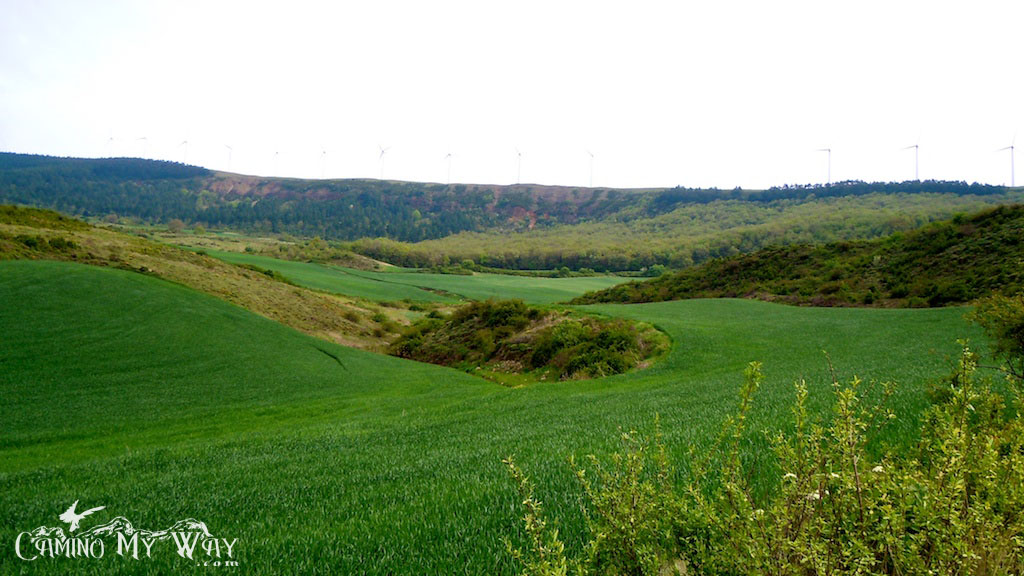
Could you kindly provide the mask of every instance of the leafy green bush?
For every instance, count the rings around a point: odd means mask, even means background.
[[[532,372],[536,379],[551,377],[563,379],[601,377],[625,372],[668,348],[667,339],[653,327],[624,320],[572,315],[568,313],[529,306],[518,300],[488,300],[464,305],[446,318],[435,311],[413,324],[391,348],[393,355],[444,365],[460,367],[477,373],[478,368],[491,368],[505,372]]]
[[[49,246],[55,250],[62,251],[73,250],[79,246],[72,240],[71,240],[59,236],[49,239]]]
[[[296,284],[289,278],[277,271],[272,269],[268,269],[263,267],[251,264],[238,264],[238,266],[257,272],[277,281],[292,285]],[[202,255],[206,255],[205,251],[198,251],[195,253]]]
[[[689,481],[678,488],[657,426],[652,440],[633,431],[623,435],[623,452],[613,456],[609,465],[591,457],[592,474],[572,463],[585,497],[590,537],[582,557],[569,561],[555,531],[549,528],[513,460],[506,461],[529,503],[525,514],[531,549],[514,551],[528,575],[579,574],[1020,574],[1024,569],[1024,394],[1015,388],[1010,408],[989,383],[976,377],[977,357],[965,344],[958,365],[942,385],[946,394],[926,412],[916,450],[874,458],[867,448],[871,437],[895,415],[885,407],[885,397],[874,403],[856,378],[844,386],[833,380],[833,410],[828,418],[816,420],[806,411],[807,386],[797,382],[793,432],[771,436],[776,468],[772,491],[763,496],[752,486],[753,469],[740,449],[749,434],[745,426],[762,379],[759,363],[749,365],[736,414],[726,421],[715,449],[688,462]]]
[[[568,319],[546,331],[536,338],[530,360],[530,364],[535,368],[539,368],[548,364],[561,351],[575,347],[585,339],[587,334],[582,322],[574,319]]]
[[[1011,378],[1024,383],[1024,292],[1011,297],[996,295],[980,300],[971,316],[974,321],[983,327],[994,344],[995,355],[1002,363],[1001,369]]]
[[[47,247],[47,243],[46,239],[40,236],[30,235],[18,235],[14,239],[30,249],[44,249]]]

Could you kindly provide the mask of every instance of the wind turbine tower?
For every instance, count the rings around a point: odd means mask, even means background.
[[[390,150],[390,146],[388,147],[383,147],[382,145],[378,145],[380,152],[379,156],[380,170],[380,179],[383,180],[384,178],[384,157],[387,151]]]
[[[231,169],[232,161],[233,149],[231,145],[225,144],[225,147],[228,151],[228,171],[232,170]]]
[[[521,151],[516,147],[517,161],[517,173],[516,184],[519,184],[521,180],[521,175],[522,155]]]
[[[915,149],[915,180],[919,181],[919,143],[911,146],[905,147],[904,150]]]
[[[1016,135],[1014,138],[1010,146],[1003,148],[997,151],[1001,151],[1010,150],[1011,175],[1011,187],[1015,187],[1015,160],[1014,156],[1015,146],[1015,141]]]
[[[590,162],[589,169],[590,167],[589,174],[589,187],[592,188],[593,186],[594,162],[594,154],[590,150],[586,150],[586,152],[589,156]]]
[[[447,184],[451,184],[451,170],[452,160],[453,154],[449,151],[445,157],[447,161]]]
[[[831,182],[831,158],[832,150],[829,146],[829,148],[819,149],[816,151],[823,152],[827,152],[827,163],[828,167],[827,172],[827,182],[830,186]]]

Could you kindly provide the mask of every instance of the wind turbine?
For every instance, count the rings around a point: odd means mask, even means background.
[[[189,141],[185,140],[179,144],[179,147],[184,147],[183,154],[183,158],[182,162],[187,164],[187,156],[188,142]]]
[[[590,161],[589,187],[593,188],[593,183],[594,161],[594,154],[590,150],[586,150],[586,153],[589,155]]]
[[[232,159],[233,149],[231,145],[225,144],[226,149],[227,147],[228,153],[228,171],[232,170],[231,169]]]
[[[107,153],[108,157],[113,157],[112,149],[114,142],[114,138],[111,133],[111,135],[107,141]]]
[[[1010,150],[1011,170],[1011,187],[1015,187],[1015,161],[1014,157],[1015,143],[1016,135],[1015,135],[1010,146],[999,149],[998,151]]]
[[[148,153],[148,138],[145,136],[136,139],[136,141],[142,141],[143,151],[142,157],[147,159]]]
[[[327,152],[324,148],[321,151],[321,179],[323,179],[325,175],[325,168],[326,164]]]
[[[379,158],[380,166],[380,179],[383,180],[384,178],[384,157],[387,151],[390,150],[390,145],[389,147],[385,147],[379,144],[378,146],[380,150]]]
[[[517,155],[517,175],[516,184],[519,184],[521,180],[521,175],[522,155],[521,151],[517,147],[515,148]]]
[[[826,148],[815,150],[821,152],[827,152],[828,156],[828,184],[831,185],[831,157],[832,149],[830,148]]]
[[[275,150],[272,160],[273,165],[274,175],[277,175],[278,161],[279,152]]]
[[[451,184],[451,167],[453,154],[449,151],[444,158],[447,160],[447,184]]]
[[[915,150],[915,180],[919,181],[919,144],[914,144],[914,145],[903,148],[903,150],[908,150],[912,148]]]

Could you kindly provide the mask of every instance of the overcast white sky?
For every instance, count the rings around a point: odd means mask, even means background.
[[[446,182],[450,152],[452,182],[589,185],[593,153],[593,185],[631,187],[684,185],[752,188],[827,180],[827,154],[816,149],[832,148],[832,179],[901,180],[914,178],[914,143],[920,143],[920,178],[1010,183],[1010,144],[1024,124],[1024,3],[1020,1],[674,1],[341,1],[333,2],[0,0],[0,150],[71,156],[142,156],[194,163],[241,173],[306,177],[379,177]],[[379,145],[388,148],[381,165]]]

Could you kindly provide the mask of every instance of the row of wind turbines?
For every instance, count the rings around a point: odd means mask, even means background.
[[[1015,187],[1015,135],[1010,145],[996,150],[996,152],[1010,151],[1010,186]],[[385,176],[385,156],[391,150],[391,146],[378,145],[379,178],[383,180]],[[901,149],[906,150],[913,149],[915,162],[914,167],[915,180],[920,180],[919,167],[919,160],[920,144],[916,143]],[[832,184],[832,147],[824,147],[815,151],[827,153],[827,183]],[[516,184],[521,183],[523,152],[515,146],[516,158]],[[593,187],[595,155],[590,149],[583,150],[589,158],[589,186]],[[320,177],[324,178],[326,173],[328,150],[321,148],[320,157]],[[447,163],[447,183],[451,184],[451,176],[452,164],[455,154],[450,151],[442,159]],[[142,146],[142,158],[148,158],[149,139],[145,136],[134,139],[136,143]],[[176,147],[182,151],[182,162],[187,164],[189,140],[185,139]],[[227,154],[227,170],[231,171],[234,148],[229,144],[223,144]],[[112,135],[107,141],[107,156],[112,156],[115,139]],[[280,152],[275,150],[272,160],[274,172],[277,173],[277,164]]]
[[[1016,135],[1009,146],[996,150],[996,152],[1010,151],[1010,163],[1011,173],[1010,186],[1015,188],[1015,160],[1014,156]],[[902,150],[914,149],[915,167],[915,180],[920,180],[919,171],[919,156],[920,146],[918,142],[913,145],[902,148]],[[817,149],[816,152],[827,152],[827,183],[830,184],[832,180],[831,175],[832,151],[831,147]]]
[[[385,157],[391,146],[378,145],[379,178],[383,181],[385,174]],[[320,155],[320,177],[325,178],[328,154],[326,149],[321,148]],[[523,152],[516,146],[517,172],[516,183],[520,184],[521,180]],[[142,136],[133,141],[141,145],[141,158],[148,158],[148,137]],[[447,165],[447,183],[451,184],[451,176],[452,162],[455,154],[449,151],[443,158]],[[184,140],[178,144],[177,148],[181,150],[182,155],[181,162],[187,164],[188,160],[188,152],[189,140]],[[231,171],[234,147],[229,144],[223,144],[227,154],[227,170]],[[594,162],[595,156],[590,150],[585,150],[590,159],[589,180],[589,186],[593,185]],[[107,156],[112,157],[115,138],[111,135],[107,141]],[[275,174],[277,169],[277,162],[280,155],[280,151],[275,151],[272,158]]]

